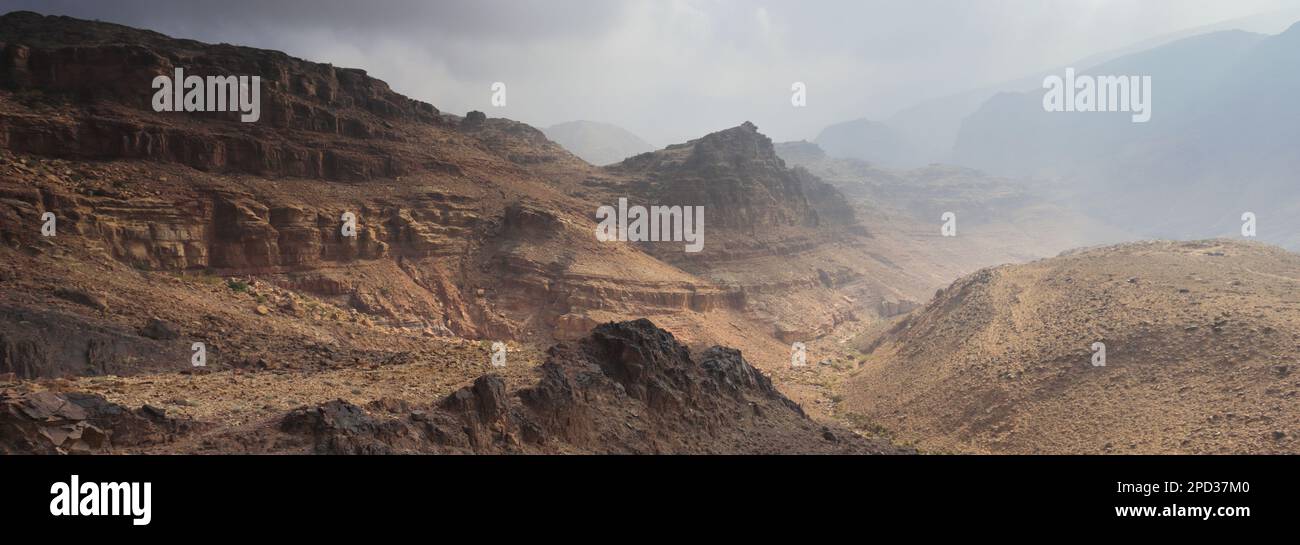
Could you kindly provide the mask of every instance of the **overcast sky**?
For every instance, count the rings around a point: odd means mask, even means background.
[[[475,109],[541,126],[585,118],[620,125],[658,145],[682,141],[751,120],[776,141],[811,139],[827,124],[861,117],[878,118],[923,99],[1009,80],[1173,32],[1300,5],[1294,0],[800,0],[737,1],[719,0],[472,0],[458,1],[230,0],[187,2],[176,0],[0,0],[0,12],[22,9],[96,19],[152,29],[172,36],[274,49],[311,60],[364,69],[402,93],[458,114]],[[1278,32],[1294,20],[1276,17],[1251,22],[1255,31]],[[799,80],[809,89],[805,109],[790,106],[790,86]],[[490,85],[497,80],[507,83],[507,107],[492,108]]]

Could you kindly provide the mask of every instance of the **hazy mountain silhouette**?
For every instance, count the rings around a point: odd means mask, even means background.
[[[656,148],[638,136],[620,127],[611,124],[589,121],[571,121],[547,127],[543,131],[547,137],[579,157],[594,165],[607,165],[641,153],[652,151]]]
[[[1124,47],[1093,54],[1068,64],[1037,72],[1018,78],[924,100],[873,122],[875,135],[888,134],[890,150],[860,151],[867,144],[842,140],[854,133],[848,129],[860,121],[850,121],[830,126],[823,133],[830,133],[832,127],[839,127],[838,133],[818,137],[817,142],[833,156],[864,159],[892,166],[915,167],[937,162],[951,163],[953,148],[965,118],[978,111],[985,102],[1002,93],[1017,92],[1038,88],[1046,75],[1061,74],[1066,66],[1084,70],[1124,57],[1165,46],[1184,39],[1235,29],[1272,33],[1280,29],[1275,21],[1300,18],[1300,8],[1293,7],[1179,31],[1140,41]],[[896,149],[899,155],[889,155]]]
[[[1241,214],[1254,211],[1261,223],[1259,238],[1293,247],[1300,242],[1300,222],[1296,218],[1294,171],[1300,164],[1300,153],[1293,144],[1300,135],[1300,109],[1293,100],[1300,88],[1300,76],[1287,69],[1300,63],[1300,26],[1273,37],[1232,30],[1193,37],[1140,53],[1125,56],[1079,73],[1097,75],[1148,75],[1152,77],[1152,117],[1149,123],[1132,123],[1128,113],[1046,112],[1041,104],[1045,90],[999,94],[965,121],[952,155],[955,163],[1001,174],[1055,178],[1069,182],[1077,204],[1107,220],[1151,237],[1184,238],[1238,234]]]
[[[816,144],[834,157],[859,159],[887,166],[911,166],[917,161],[917,154],[910,143],[895,129],[885,124],[864,119],[858,119],[828,126],[821,131],[815,140]]]

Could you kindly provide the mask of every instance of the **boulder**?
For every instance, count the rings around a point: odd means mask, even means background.
[[[147,324],[140,330],[140,335],[151,339],[160,340],[173,340],[178,338],[181,334],[180,328],[171,322],[156,318],[151,318]]]

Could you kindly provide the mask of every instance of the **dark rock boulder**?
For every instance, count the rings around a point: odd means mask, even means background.
[[[174,324],[170,322],[156,318],[152,318],[140,331],[140,335],[151,339],[160,340],[173,340],[178,338],[181,333],[180,328]]]
[[[63,287],[55,289],[54,294],[56,297],[102,311],[107,311],[109,307],[106,296],[102,294],[83,289]]]
[[[43,392],[23,393],[0,390],[0,453],[64,454],[87,453],[112,453],[115,448],[147,446],[166,442],[200,428],[189,420],[169,418],[161,410],[147,406],[134,410],[110,402],[96,394]]]
[[[362,408],[340,399],[328,402],[315,407],[301,407],[291,412],[282,419],[280,429],[287,433],[311,439],[311,451],[321,454],[390,454],[408,448],[414,431],[409,426],[400,421],[373,415]]]

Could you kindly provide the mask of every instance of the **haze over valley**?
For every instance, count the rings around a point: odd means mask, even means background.
[[[561,3],[489,13],[496,3],[402,4],[409,17],[393,18],[334,3],[230,4],[284,25],[276,33],[238,9],[224,15],[127,2],[113,10],[93,4],[3,2],[0,18],[0,390],[0,453],[637,454],[1252,454],[1300,452],[1296,393],[1300,388],[1300,128],[1300,17],[1290,5],[1260,0],[1231,5],[1191,2],[1177,15],[1154,17],[1158,0],[1117,18],[1106,1],[1081,2],[1097,19],[1062,18],[1034,2],[1012,3],[1017,10],[972,3],[954,9],[978,26],[898,4],[861,2],[857,29],[822,8],[721,3]],[[926,30],[882,52],[888,16]],[[1053,111],[1052,77],[1073,111]],[[430,33],[406,20],[434,20]],[[541,62],[534,49],[568,61]]]

